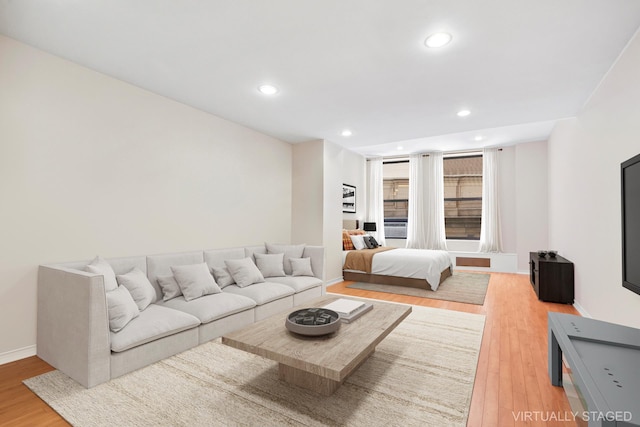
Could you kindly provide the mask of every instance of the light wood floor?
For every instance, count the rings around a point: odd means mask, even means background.
[[[575,424],[567,422],[527,422],[515,421],[528,414],[520,411],[530,411],[530,419],[541,418],[548,419],[551,412],[560,417],[572,411],[562,389],[551,386],[547,373],[547,311],[554,311],[577,314],[572,306],[538,302],[526,275],[492,273],[485,303],[481,306],[351,289],[345,287],[352,282],[343,282],[329,287],[327,291],[351,295],[481,314],[487,315],[468,421],[469,427],[547,426],[570,426]],[[0,426],[64,426],[68,424],[22,384],[22,380],[53,370],[50,366],[35,356],[0,366]]]
[[[556,422],[547,420],[567,419],[571,409],[562,388],[551,386],[547,371],[547,312],[552,311],[579,314],[571,305],[538,302],[527,275],[492,273],[485,301],[482,306],[352,289],[346,287],[350,282],[341,282],[328,288],[329,292],[379,299],[486,315],[485,326],[467,426],[472,427],[549,426],[573,426],[573,422]],[[519,421],[530,418],[531,422]]]

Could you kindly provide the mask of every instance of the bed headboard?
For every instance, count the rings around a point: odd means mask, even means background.
[[[360,222],[358,219],[343,219],[343,229],[350,230],[354,230],[359,228]]]

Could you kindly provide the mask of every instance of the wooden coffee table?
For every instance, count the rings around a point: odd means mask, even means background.
[[[221,337],[223,344],[279,362],[279,378],[284,381],[328,396],[334,393],[351,373],[355,371],[373,352],[378,344],[404,319],[411,313],[411,306],[373,301],[373,309],[355,321],[342,324],[338,331],[330,335],[318,337],[305,337],[289,332],[285,326],[285,320],[288,314],[300,308],[323,306],[341,297],[333,296],[325,296],[273,316]]]

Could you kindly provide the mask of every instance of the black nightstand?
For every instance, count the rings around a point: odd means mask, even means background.
[[[570,261],[560,256],[552,257],[548,256],[542,257],[538,256],[537,252],[530,252],[530,281],[539,300],[548,302],[574,304],[574,264]]]

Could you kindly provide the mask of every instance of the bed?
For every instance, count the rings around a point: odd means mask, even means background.
[[[343,280],[365,282],[428,289],[435,291],[444,280],[451,275],[452,265],[448,252],[439,250],[412,249],[383,247],[372,249],[353,250],[348,245],[343,252]],[[361,230],[355,231],[344,229],[343,234],[343,242],[349,238],[344,235],[362,234]],[[345,221],[345,225],[352,225]]]

